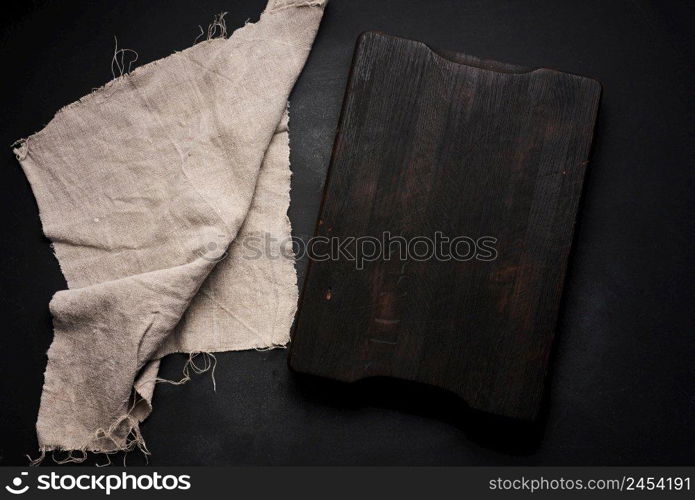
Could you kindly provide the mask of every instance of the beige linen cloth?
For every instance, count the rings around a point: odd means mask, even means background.
[[[15,145],[15,152],[35,194],[45,235],[50,239],[70,289],[57,292],[49,304],[54,322],[54,339],[50,348],[37,426],[40,449],[112,452],[143,445],[138,425],[149,413],[160,358],[172,352],[196,353],[272,347],[287,344],[298,297],[293,258],[279,246],[291,236],[288,217],[290,178],[287,114],[288,96],[308,56],[326,1],[270,0],[259,21],[236,30],[230,37],[207,40],[122,76],[60,111],[44,129]],[[264,252],[248,252],[250,240]]]

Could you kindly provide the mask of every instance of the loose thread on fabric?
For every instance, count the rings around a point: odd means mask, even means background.
[[[227,30],[225,17],[228,12],[222,12],[214,16],[213,21],[208,26],[206,40],[211,40],[215,38],[227,38]],[[198,25],[200,32],[193,42],[195,45],[201,37],[206,35],[206,33],[202,26],[203,25]]]
[[[118,49],[118,41],[116,36],[114,36],[114,40],[115,44],[113,58],[112,56],[111,69],[112,75],[114,80],[119,77],[123,76],[123,75],[131,72],[132,64],[138,60],[139,55],[136,50],[124,48]],[[127,70],[126,67],[126,54],[134,54],[134,57],[127,61]]]
[[[191,373],[198,375],[210,372],[213,385],[213,391],[216,392],[216,383],[215,372],[217,361],[215,355],[209,352],[195,352],[190,354],[182,370],[182,378],[178,380],[173,380],[157,377],[140,382],[140,386],[145,385],[152,382],[157,383],[164,383],[177,386],[185,384],[192,379]],[[203,356],[203,363],[201,367],[194,360],[199,356]]]
[[[146,400],[135,393],[132,404],[124,415],[116,419],[106,430],[101,428],[96,430],[89,442],[109,441],[114,445],[114,449],[88,450],[88,445],[73,450],[49,449],[51,447],[41,447],[39,456],[33,460],[28,454],[29,466],[37,466],[42,463],[49,451],[54,463],[61,465],[69,463],[83,463],[88,457],[88,452],[92,451],[95,455],[105,455],[108,460],[108,464],[96,464],[101,467],[112,464],[109,456],[120,452],[124,453],[123,462],[125,467],[127,455],[137,448],[143,455],[147,463],[151,454],[147,447],[139,427],[139,420],[131,414],[138,404]],[[60,458],[61,453],[67,453],[64,458]],[[126,429],[121,432],[118,431],[125,425]],[[124,444],[118,443],[120,438]]]

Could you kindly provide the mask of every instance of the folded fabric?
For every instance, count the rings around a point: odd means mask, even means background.
[[[259,21],[236,30],[229,38],[210,39],[125,74],[60,111],[43,130],[17,143],[14,150],[35,194],[44,232],[51,242],[69,288],[55,294],[49,306],[54,319],[54,339],[49,351],[37,427],[40,449],[112,452],[143,444],[138,425],[149,414],[160,358],[172,352],[196,353],[271,347],[287,343],[298,296],[293,258],[284,246],[291,236],[288,217],[290,177],[287,120],[288,96],[308,56],[326,1],[270,0]],[[249,240],[262,241],[263,252],[249,252]]]

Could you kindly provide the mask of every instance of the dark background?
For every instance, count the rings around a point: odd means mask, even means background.
[[[693,181],[695,168],[693,81],[695,8],[691,2],[601,1],[330,0],[311,56],[291,96],[292,220],[296,236],[307,238],[313,231],[355,40],[360,32],[372,29],[421,40],[433,46],[528,66],[546,66],[598,79],[603,85],[603,95],[564,298],[545,410],[539,423],[531,426],[468,412],[455,400],[417,386],[379,381],[349,387],[295,376],[286,369],[286,351],[218,353],[216,394],[205,374],[180,387],[160,385],[155,393],[154,412],[142,427],[154,464],[548,464],[692,465],[695,461],[695,313],[693,243],[695,238]],[[37,208],[29,186],[9,144],[42,128],[58,109],[110,80],[114,34],[121,46],[139,51],[139,65],[188,47],[214,14],[226,10],[230,32],[249,18],[254,22],[265,5],[263,0],[143,1],[134,2],[36,1],[3,8],[1,36],[3,116],[0,123],[1,201],[0,278],[0,464],[26,464],[25,453],[36,455],[35,423],[52,329],[47,305],[54,292],[67,287],[40,227]],[[162,376],[177,379],[185,358],[178,354],[164,360]],[[142,457],[134,452],[127,463],[142,463]],[[307,262],[299,263],[300,281]]]

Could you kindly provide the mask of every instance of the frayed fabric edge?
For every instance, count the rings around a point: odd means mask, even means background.
[[[115,47],[111,62],[112,79],[72,102],[61,107],[54,115],[53,119],[48,122],[44,128],[24,138],[16,140],[10,147],[20,162],[26,158],[30,139],[39,137],[57,116],[66,111],[84,104],[87,100],[97,98],[101,96],[108,97],[105,92],[115,86],[122,85],[136,74],[140,74],[156,66],[163,59],[186,51],[199,44],[230,38],[234,33],[228,34],[225,17],[228,12],[222,12],[213,16],[213,21],[209,24],[206,40],[197,41],[206,33],[200,25],[201,34],[195,39],[191,46],[187,47],[181,51],[176,50],[167,56],[133,68],[132,64],[137,61],[139,54],[134,49],[118,48],[118,42],[115,37]],[[123,58],[128,53],[135,53],[135,58],[126,64]],[[251,23],[247,20],[245,24],[240,29]],[[260,15],[269,11],[265,10]]]
[[[33,460],[28,454],[29,466],[36,466],[41,464],[49,453],[55,464],[60,465],[71,463],[83,463],[88,457],[90,453],[107,457],[109,463],[100,465],[111,465],[110,456],[121,452],[125,453],[123,460],[125,465],[127,454],[137,449],[148,459],[151,454],[147,447],[139,427],[140,421],[132,412],[138,404],[145,400],[136,398],[129,412],[115,420],[108,429],[97,429],[89,443],[79,448],[67,450],[57,445],[44,445],[39,448],[39,456]],[[66,457],[59,457],[61,453],[65,453]],[[111,443],[111,447],[105,444]],[[104,444],[99,446],[100,442]]]
[[[276,12],[290,8],[315,7],[321,7],[325,6],[328,2],[328,0],[303,0],[305,1],[297,0],[275,0],[269,3],[268,8],[265,12],[271,13]]]
[[[134,386],[133,391],[133,403],[126,414],[116,419],[107,430],[98,429],[88,443],[82,447],[68,450],[56,445],[46,445],[39,447],[39,454],[36,458],[26,455],[30,466],[37,466],[42,464],[49,455],[55,464],[60,465],[71,463],[80,464],[88,459],[90,453],[96,456],[103,455],[108,462],[101,464],[94,464],[98,467],[108,466],[112,464],[111,456],[123,452],[123,463],[125,467],[128,454],[136,450],[140,451],[147,462],[151,453],[148,448],[140,429],[140,424],[152,409],[150,402],[142,396]],[[193,379],[193,375],[201,375],[209,372],[213,385],[213,391],[216,392],[215,370],[217,366],[217,359],[214,353],[227,352],[237,352],[243,350],[267,351],[278,349],[287,349],[287,344],[273,344],[264,348],[256,347],[248,349],[204,351],[173,353],[169,354],[189,354],[182,368],[182,378],[178,380],[172,380],[158,377],[137,382],[140,387],[152,383],[158,384],[162,383],[178,386],[186,384]],[[147,408],[142,420],[133,413],[143,402]],[[95,444],[104,441],[114,446],[100,446]],[[203,357],[202,366],[195,361],[199,355]]]
[[[96,466],[104,466],[111,465],[111,455],[124,452],[123,465],[126,466],[126,459],[129,453],[137,449],[141,452],[147,461],[150,453],[140,430],[140,423],[148,416],[152,409],[150,401],[141,395],[138,388],[151,383],[167,383],[173,385],[182,385],[192,380],[191,373],[199,375],[210,371],[215,392],[216,388],[214,373],[217,362],[216,357],[210,352],[191,352],[182,369],[182,378],[177,381],[157,377],[143,381],[139,381],[133,389],[133,402],[126,414],[116,419],[107,430],[98,429],[86,445],[76,449],[68,450],[56,445],[44,445],[39,448],[39,456],[33,460],[28,454],[29,466],[36,466],[41,464],[49,453],[55,464],[61,465],[69,463],[83,463],[91,453],[95,455],[104,455],[109,462]],[[144,402],[146,408],[142,418],[135,413]],[[204,364],[200,367],[194,360],[200,355],[204,356]],[[64,458],[58,456],[63,453],[67,453]]]

